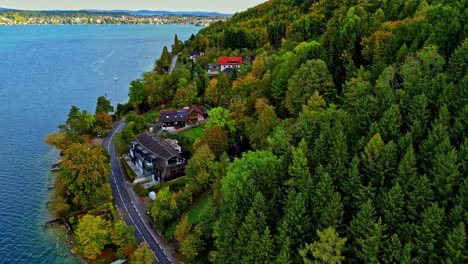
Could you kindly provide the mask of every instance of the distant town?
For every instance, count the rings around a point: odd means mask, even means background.
[[[208,26],[213,23],[223,20],[227,20],[227,16],[222,16],[212,15],[208,16],[200,15],[179,15],[175,14],[155,15],[135,15],[124,12],[101,12],[79,11],[33,11],[11,10],[0,10],[0,26],[5,25],[38,25],[61,24],[189,24],[197,26]]]

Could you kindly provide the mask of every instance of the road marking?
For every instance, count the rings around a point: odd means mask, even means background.
[[[130,199],[132,204],[135,209],[135,210],[140,217],[140,219],[147,230],[155,242],[158,247],[163,253],[166,257],[170,264],[172,262],[167,256],[166,252],[163,250],[155,236],[153,235],[152,230],[148,227],[146,223],[143,219],[142,216],[134,204],[132,199]],[[116,185],[117,190],[125,210],[130,218],[130,219],[140,234],[147,243],[146,238],[142,235],[141,231],[136,224],[133,218],[129,212],[127,207],[126,206],[123,198],[120,192],[113,170],[111,170],[111,173],[114,179],[114,182]],[[110,154],[110,150],[111,142],[116,132],[124,125],[125,125],[125,122],[124,122],[116,128],[113,132],[108,143],[108,151]],[[124,180],[123,175],[125,175],[119,160],[114,157],[111,158],[115,158],[118,166],[121,173],[122,180]],[[158,262],[159,262],[159,260],[153,251],[153,254]],[[127,188],[127,193],[129,193],[129,198],[130,194],[128,189]],[[136,195],[132,193],[134,197]]]

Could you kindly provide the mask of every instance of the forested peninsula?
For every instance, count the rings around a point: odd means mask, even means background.
[[[195,263],[465,263],[468,257],[466,239],[468,183],[468,76],[467,1],[419,0],[374,1],[298,0],[272,0],[203,29],[184,43],[176,38],[171,49],[165,48],[154,69],[131,83],[128,104],[118,104],[111,119],[125,118],[127,125],[114,139],[119,153],[125,154],[134,137],[147,130],[149,123],[156,123],[159,110],[180,108],[190,104],[205,105],[210,117],[199,135],[176,134],[188,161],[184,179],[173,184],[164,183],[150,190],[157,192],[156,199],[147,206],[156,228],[170,241],[177,241],[181,261]],[[67,149],[75,143],[86,144],[86,134],[92,132],[94,122],[78,134],[71,126],[63,127],[51,144]],[[213,74],[211,67],[225,57],[244,59],[239,69]],[[68,193],[64,197],[63,204],[87,208]],[[171,60],[178,55],[178,63],[173,72],[169,71]],[[136,186],[140,195],[145,196],[150,191]]]

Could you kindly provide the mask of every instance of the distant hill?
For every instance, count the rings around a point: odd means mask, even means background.
[[[232,14],[226,14],[215,12],[192,11],[163,11],[141,10],[136,11],[128,10],[105,10],[89,9],[88,12],[98,12],[119,13],[123,12],[132,14],[133,15],[165,15],[190,16],[216,16],[231,17],[234,15]]]
[[[69,13],[80,13],[85,12],[99,14],[104,14],[109,13],[121,15],[133,15],[142,16],[159,15],[159,16],[163,15],[186,16],[213,16],[232,17],[234,14],[226,14],[215,12],[191,11],[162,11],[140,10],[136,11],[128,10],[110,10],[90,9],[85,10],[34,10],[34,12],[38,12]],[[33,11],[31,10],[24,10],[4,8],[0,8],[0,11]]]

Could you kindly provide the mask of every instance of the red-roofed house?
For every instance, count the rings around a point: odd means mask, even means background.
[[[219,57],[218,62],[218,63],[220,66],[220,70],[222,71],[228,68],[238,68],[238,70],[243,63],[243,61],[242,57]]]

